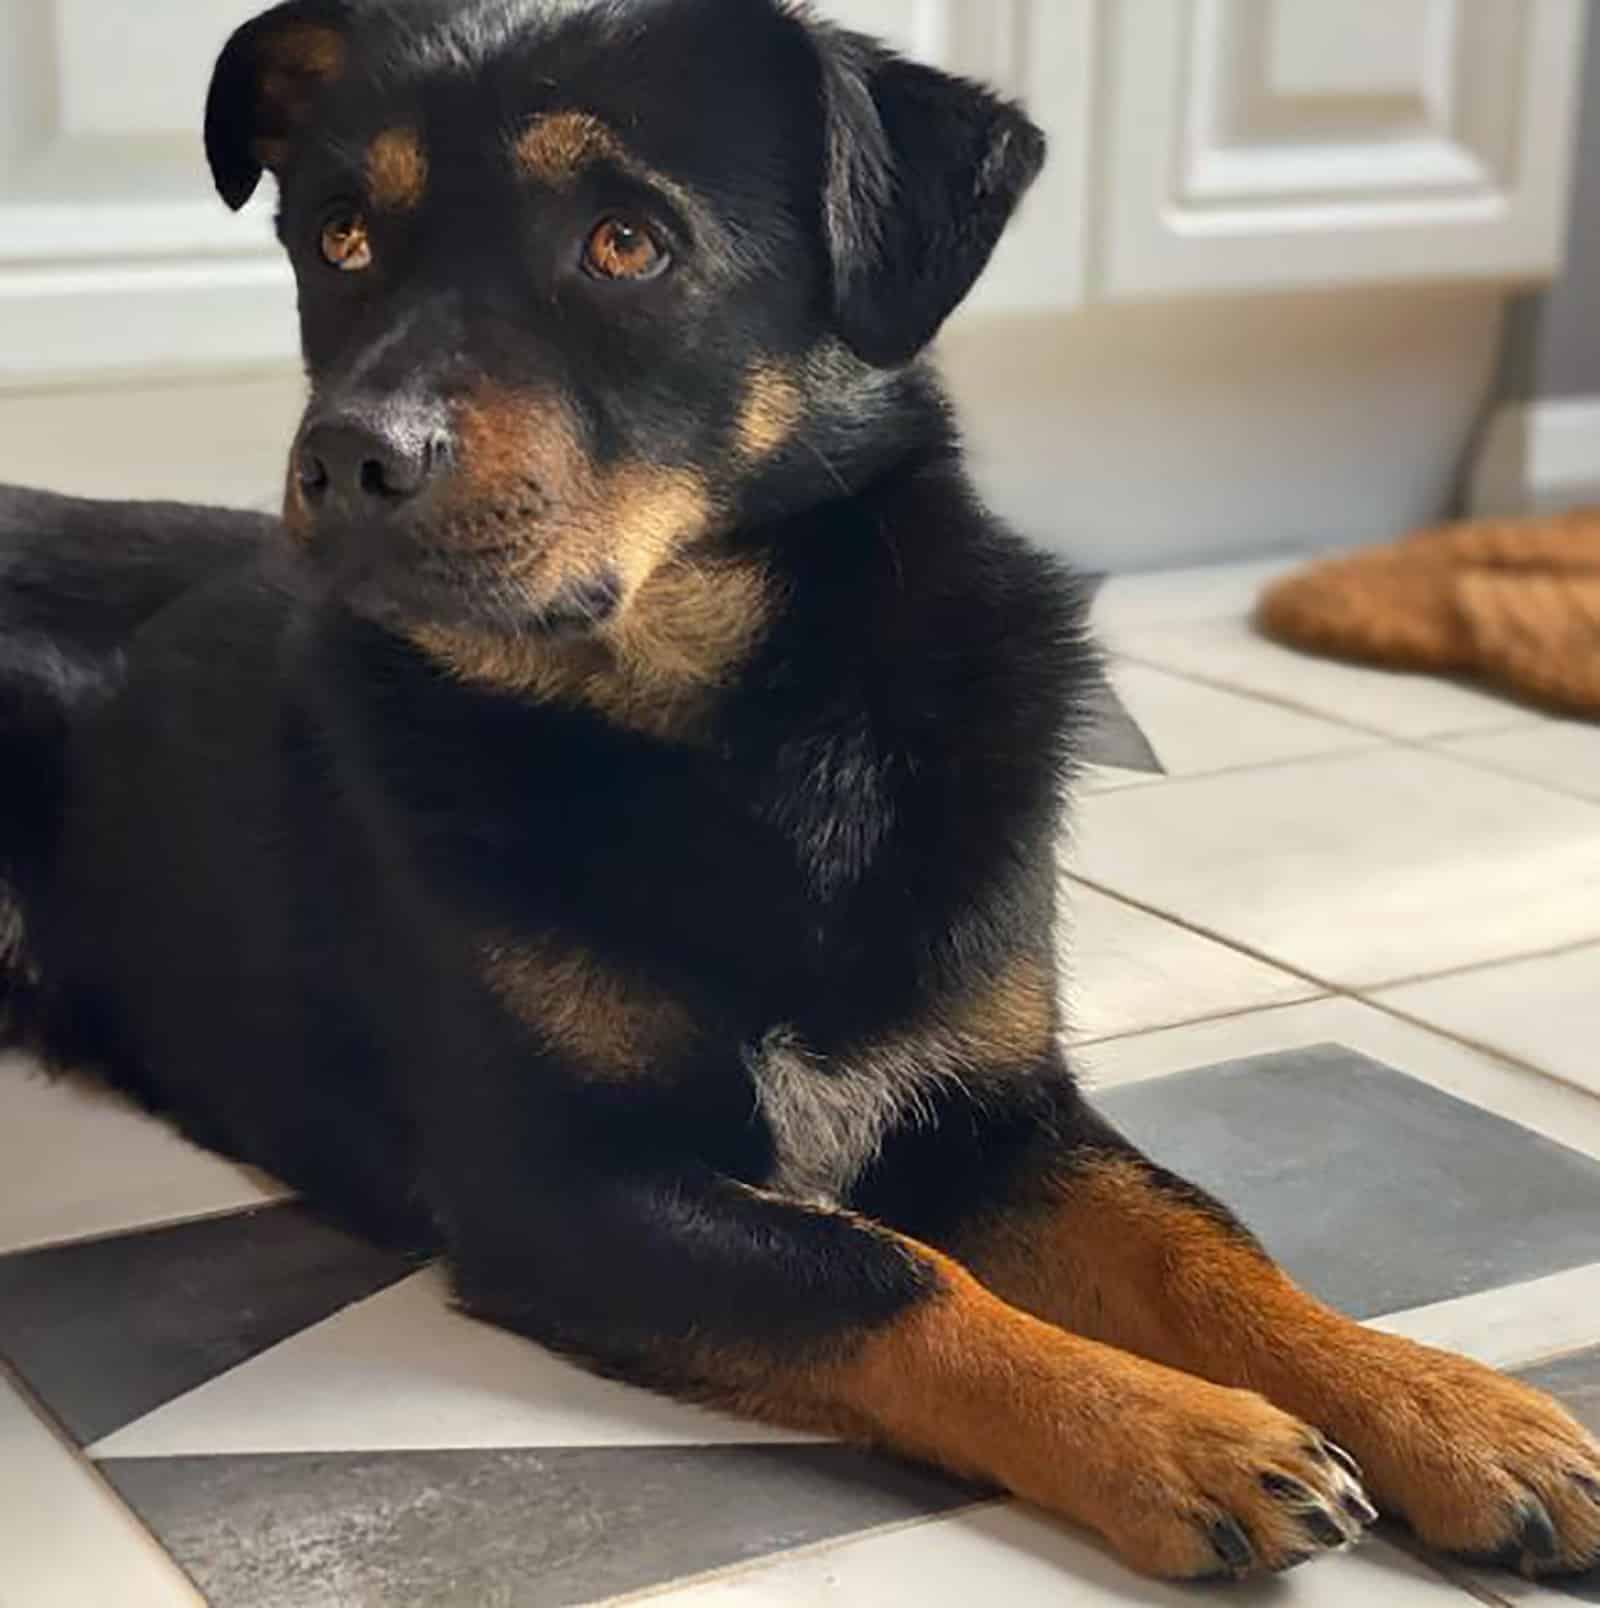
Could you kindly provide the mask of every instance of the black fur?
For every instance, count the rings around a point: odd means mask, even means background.
[[[1402,1512],[1460,1508],[1470,1538],[1507,1491],[1596,1484],[1575,1423],[1465,1363],[1359,1328],[1298,1293],[1221,1205],[1140,1157],[1082,1101],[1058,1046],[1052,931],[1063,796],[1101,690],[1079,585],[980,506],[925,346],[980,273],[1044,153],[1019,110],[773,0],[292,0],[236,35],[220,62],[206,126],[219,191],[237,207],[270,166],[281,190],[279,232],[296,271],[311,402],[292,450],[282,523],[204,510],[83,503],[0,489],[0,1039],[102,1074],[209,1145],[277,1173],[323,1210],[414,1252],[442,1251],[469,1310],[645,1384],[940,1459],[1098,1526],[1138,1566],[1174,1575],[1284,1567],[1352,1538],[1374,1514],[1324,1430],[1388,1472],[1384,1499]],[[1592,1561],[1594,1534],[1573,1496],[1548,1528],[1560,1564]]]
[[[323,1208],[386,1240],[447,1251],[472,1309],[673,1389],[706,1390],[682,1342],[784,1351],[838,1342],[921,1298],[932,1275],[875,1225],[768,1195],[776,1138],[757,1106],[748,1056],[778,1024],[798,1032],[824,1069],[983,983],[1018,952],[1048,952],[1062,798],[1081,708],[1096,675],[1075,583],[986,514],[970,489],[938,383],[916,356],[976,277],[1043,154],[1038,131],[997,99],[761,0],[600,5],[555,24],[534,4],[350,6],[299,0],[240,32],[222,58],[207,117],[209,152],[224,199],[240,205],[258,180],[262,37],[289,21],[336,25],[350,66],[287,136],[280,229],[298,271],[314,417],[390,418],[400,395],[446,412],[479,387],[561,399],[598,471],[639,463],[692,469],[725,513],[690,557],[759,563],[779,604],[694,742],[628,729],[591,710],[459,682],[415,647],[410,630],[437,617],[527,644],[550,628],[554,611],[508,614],[505,588],[457,571],[423,589],[406,567],[435,515],[406,511],[299,533],[244,516],[0,494],[5,871],[23,908],[35,987],[16,1000],[11,1035],[58,1062],[89,1063],[208,1145],[271,1169]],[[674,278],[604,298],[551,253],[622,195],[527,201],[494,165],[527,112],[590,108],[708,208]],[[892,1132],[852,1203],[935,1235],[1084,1121],[1070,1077],[1053,1049],[969,1094],[934,1090]],[[484,936],[554,934],[683,1005],[695,1028],[647,1077],[597,1080],[513,1018],[483,979]],[[418,218],[373,224],[378,265],[359,283],[316,260],[319,220],[358,180],[364,141],[396,124],[419,129],[431,151],[429,189]],[[830,349],[835,380],[809,390],[793,436],[753,463],[733,443],[739,379],[759,360],[804,365]]]

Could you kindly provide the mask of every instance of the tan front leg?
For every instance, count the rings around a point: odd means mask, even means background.
[[[1423,1539],[1442,1550],[1512,1563],[1534,1573],[1578,1571],[1600,1562],[1600,1444],[1551,1398],[1470,1361],[1364,1328],[1302,1292],[1243,1229],[1207,1197],[1129,1153],[1106,1151],[1075,1157],[1041,1201],[990,1223],[960,1248],[965,1260],[1004,1298],[1065,1328],[1215,1382],[1254,1390],[1322,1430],[1356,1456],[1379,1506],[1408,1520]]]

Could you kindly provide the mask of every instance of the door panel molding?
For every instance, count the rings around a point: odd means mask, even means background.
[[[1578,0],[1340,0],[1169,0],[1150,6],[1102,0],[1107,39],[1105,160],[1096,173],[1106,223],[1099,291],[1111,297],[1447,278],[1529,278],[1558,268],[1564,236],[1584,13]]]

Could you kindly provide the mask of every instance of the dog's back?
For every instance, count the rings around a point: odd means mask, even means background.
[[[48,872],[63,810],[65,749],[73,721],[115,691],[136,633],[168,605],[212,576],[255,560],[276,522],[260,515],[173,504],[104,503],[0,485],[0,1047],[11,1041],[39,1048],[38,983],[27,939],[26,909]]]

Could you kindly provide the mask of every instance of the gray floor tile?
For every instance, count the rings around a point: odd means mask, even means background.
[[[948,1511],[980,1494],[948,1480],[842,1447],[518,1450],[112,1460],[101,1465],[113,1483],[204,1590],[213,1608],[563,1608],[896,1521]]]
[[[1161,1163],[1201,1184],[1231,1204],[1300,1281],[1332,1304],[1362,1319],[1470,1294],[1600,1260],[1600,1163],[1342,1047],[1325,1045],[1213,1066],[1107,1090],[1096,1103]]]
[[[1595,1435],[1600,1435],[1600,1346],[1572,1355],[1552,1360],[1521,1372],[1520,1377],[1559,1398]]]
[[[1520,1377],[1557,1397],[1593,1432],[1600,1436],[1600,1346],[1577,1354],[1557,1359],[1521,1372]],[[1600,1604],[1600,1570],[1595,1570],[1583,1578],[1553,1583],[1546,1588],[1557,1594],[1585,1603]]]
[[[62,1424],[84,1445],[96,1440],[411,1272],[414,1264],[328,1227],[297,1206],[283,1205],[193,1223],[0,1257],[0,1351]]]

